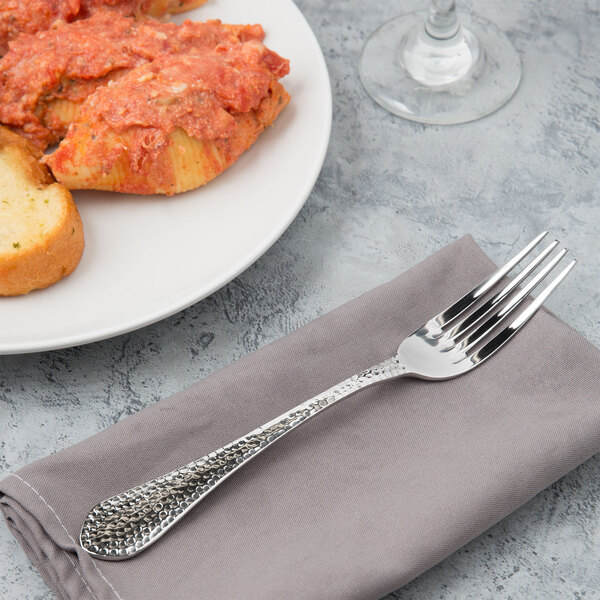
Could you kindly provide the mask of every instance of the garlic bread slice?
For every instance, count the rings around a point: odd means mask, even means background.
[[[68,189],[54,180],[47,167],[39,163],[41,152],[21,136],[4,127],[0,127],[0,296],[9,296],[25,294],[32,290],[49,286],[72,272],[80,260],[84,245],[84,237],[81,219]]]

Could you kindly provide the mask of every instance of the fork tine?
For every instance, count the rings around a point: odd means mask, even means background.
[[[452,340],[470,329],[511,293],[514,289],[536,269],[554,249],[559,244],[558,240],[555,240],[546,248],[533,260],[506,286],[500,291],[467,317],[457,324],[445,334]]]
[[[554,268],[567,252],[567,250],[563,248],[549,264],[525,286],[510,302],[485,322],[475,331],[466,337],[458,346],[462,350],[466,352],[485,337],[528,297],[531,292]]]
[[[435,321],[440,327],[446,325],[461,314],[473,304],[477,299],[488,291],[499,281],[513,269],[518,263],[534,249],[547,234],[549,231],[544,231],[533,240],[522,250],[514,257],[469,292],[459,300],[433,318],[432,321]]]
[[[473,362],[479,363],[487,359],[503,346],[516,333],[525,325],[543,304],[549,296],[564,279],[575,265],[578,260],[572,260],[561,272],[516,319],[499,333],[479,350],[470,357]]]

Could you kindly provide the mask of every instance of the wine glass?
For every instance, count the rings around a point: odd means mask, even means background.
[[[374,32],[365,45],[360,59],[359,74],[365,89],[374,100],[391,112],[406,119],[431,124],[454,124],[476,120],[493,112],[505,104],[517,89],[522,74],[519,56],[508,38],[489,22],[461,14],[458,19],[454,0],[432,0],[430,10],[403,15],[386,23]]]

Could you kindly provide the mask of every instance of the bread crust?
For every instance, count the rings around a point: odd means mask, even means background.
[[[58,281],[72,272],[79,262],[84,248],[84,238],[82,222],[76,206],[68,189],[56,182],[47,167],[39,162],[42,153],[25,139],[4,127],[0,127],[0,169],[6,170],[4,175],[15,184],[1,191],[2,199],[0,205],[0,284],[0,296],[11,296],[25,294],[35,289],[44,288]],[[21,225],[21,231],[25,231],[36,218],[36,206],[43,206],[46,213],[51,212],[52,225],[47,228],[34,231],[31,224],[32,231],[14,242],[7,232],[16,225]]]

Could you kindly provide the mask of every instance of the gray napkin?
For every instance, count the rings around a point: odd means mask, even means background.
[[[464,237],[395,279],[218,372],[186,390],[148,408],[81,443],[27,466],[0,483],[1,507],[9,527],[59,599],[106,600],[243,600],[375,599],[411,580],[503,517],[600,449],[600,352],[552,315],[542,311],[495,357],[471,373],[454,380],[436,383],[407,379],[390,382],[360,392],[288,436],[221,485],[159,542],[134,559],[122,562],[93,561],[75,543],[83,519],[95,503],[206,454],[347,377],[392,355],[402,338],[467,291],[495,268],[470,237]]]

